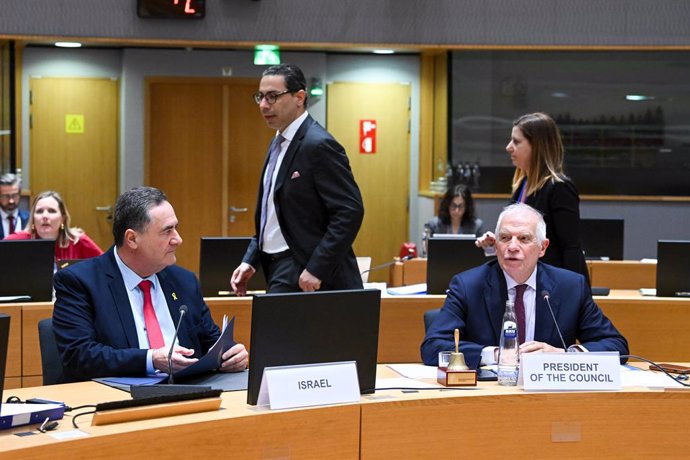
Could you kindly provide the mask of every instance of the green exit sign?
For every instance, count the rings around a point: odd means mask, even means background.
[[[260,45],[256,45],[254,52],[254,65],[275,65],[280,64],[280,56],[279,47],[276,45],[269,45],[264,44]]]

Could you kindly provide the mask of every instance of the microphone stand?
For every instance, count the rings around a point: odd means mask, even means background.
[[[370,269],[362,271],[359,275],[363,275],[372,271],[388,267],[398,262],[404,262],[413,258],[415,257],[412,255],[408,255],[398,259],[397,259],[375,266],[370,268]]]
[[[177,385],[173,384],[173,374],[172,357],[179,330],[182,320],[188,309],[187,305],[181,305],[179,309],[180,315],[172,342],[167,356],[168,372],[168,385],[130,385],[130,392],[133,399],[142,398],[176,395],[184,395],[205,392],[212,389],[212,386],[200,385]]]

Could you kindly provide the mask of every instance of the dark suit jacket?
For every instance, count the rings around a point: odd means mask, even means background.
[[[548,264],[577,272],[589,279],[589,276],[582,249],[579,228],[580,217],[579,210],[579,196],[575,185],[565,177],[563,182],[547,182],[540,190],[526,198],[525,203],[542,212],[546,225],[546,235],[550,242],[549,246],[541,261]],[[512,196],[512,202],[517,202],[519,190]]]
[[[18,232],[25,229],[28,224],[29,218],[29,212],[19,209],[18,212],[18,222],[15,222],[15,231]],[[4,229],[3,225],[0,225],[0,240],[4,239],[6,236],[4,233]]]
[[[106,376],[141,376],[146,374],[146,348],[140,350],[131,307],[122,276],[117,266],[112,248],[104,254],[56,272],[54,279],[56,298],[53,316],[53,324],[57,345],[62,358],[66,379],[71,382]],[[194,274],[178,266],[169,266],[157,274],[166,298],[174,325],[179,321],[179,307],[184,304],[189,308],[180,326],[178,339],[181,346],[194,349],[196,358],[203,356],[219,337],[220,331],[211,318],[210,312],[201,295],[198,282]]]
[[[361,194],[353,176],[345,150],[328,132],[308,115],[290,143],[280,167],[275,183],[274,200],[281,230],[297,262],[322,281],[322,289],[345,289],[362,288],[362,283],[352,246],[362,222],[364,211]],[[256,234],[250,244],[243,260],[256,268],[260,262],[257,239],[260,232],[261,200],[263,193],[263,181],[261,181],[257,202],[255,218]]]
[[[460,349],[469,367],[476,369],[480,362],[482,349],[487,346],[498,346],[506,300],[508,299],[505,277],[497,261],[493,261],[454,276],[444,305],[429,329],[421,346],[422,359],[426,365],[438,365],[438,352],[454,349],[453,330],[459,328],[461,340]],[[628,354],[628,343],[594,302],[586,280],[580,275],[567,270],[556,268],[540,262],[537,270],[535,325],[534,339],[562,349],[562,345],[546,303],[540,293],[545,290],[549,292],[551,305],[567,347],[574,344],[576,340],[590,351],[617,351],[621,354]]]

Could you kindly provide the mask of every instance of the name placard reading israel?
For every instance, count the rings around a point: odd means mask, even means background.
[[[265,367],[258,400],[259,405],[269,404],[271,409],[280,409],[352,402],[358,402],[360,398],[359,386],[356,365],[354,361],[343,362],[273,367]]]
[[[527,353],[521,355],[521,375],[525,390],[551,390],[566,391],[617,390],[621,390],[619,353],[615,352],[565,353]]]

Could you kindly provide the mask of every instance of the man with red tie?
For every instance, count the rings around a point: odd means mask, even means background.
[[[148,187],[138,187],[122,194],[116,202],[113,226],[115,245],[101,256],[84,261],[57,272],[54,279],[56,297],[53,319],[54,332],[67,380],[75,381],[107,376],[139,376],[168,371],[167,353],[173,345],[172,364],[174,369],[179,370],[194,363],[210,349],[220,334],[201,295],[198,281],[193,273],[175,265],[177,248],[182,242],[174,209],[161,190]],[[223,354],[220,371],[242,371],[247,367],[248,355],[244,345],[238,343]],[[180,307],[184,305],[187,311],[180,323],[177,343],[172,343],[176,325],[180,320]]]
[[[505,208],[499,217],[496,228],[496,260],[453,276],[444,306],[429,328],[421,346],[422,359],[426,365],[438,365],[438,352],[454,349],[453,331],[458,327],[461,339],[460,348],[469,367],[476,369],[481,365],[496,364],[502,319],[507,299],[512,300],[515,305],[520,341],[520,353],[564,351],[564,345],[570,351],[617,351],[622,355],[628,355],[628,343],[593,300],[587,280],[580,274],[539,262],[550,242],[546,237],[546,225],[541,214],[527,204],[515,204]],[[555,323],[547,303],[547,295],[553,311]]]
[[[0,225],[0,240],[13,233],[23,230],[27,225],[29,219],[29,215],[27,211],[19,209],[20,198],[21,194],[21,180],[16,174],[7,173],[0,176],[0,218],[2,225]]]

